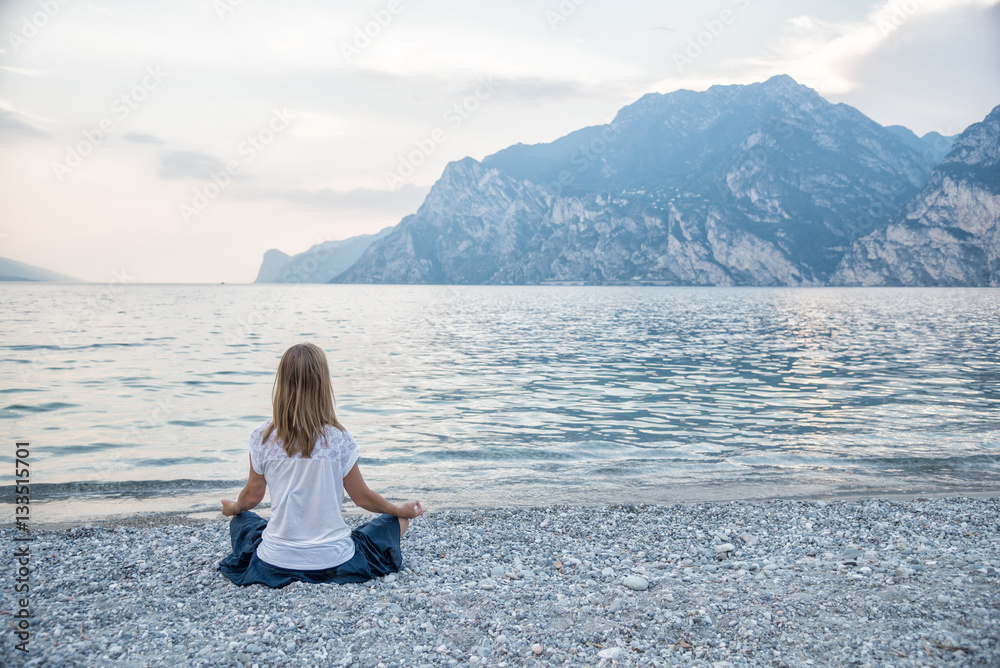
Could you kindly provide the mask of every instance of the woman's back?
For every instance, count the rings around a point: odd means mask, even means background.
[[[336,417],[328,364],[322,349],[312,343],[301,343],[287,348],[279,363],[272,392],[272,418],[255,429],[248,440],[250,467],[248,479],[237,500],[221,499],[223,515],[232,517],[229,528],[232,552],[218,564],[222,574],[238,585],[263,584],[270,587],[283,587],[295,581],[317,582],[362,582],[399,571],[402,566],[400,541],[411,520],[425,512],[418,500],[396,505],[368,487],[358,466],[359,445]],[[381,516],[350,530],[344,522],[340,511],[346,491],[357,506]],[[271,496],[272,519],[266,520],[250,511],[262,501],[269,487]]]
[[[288,569],[315,570],[333,567],[350,560],[354,553],[354,545],[350,537],[350,530],[343,521],[341,510],[344,497],[343,479],[355,464],[359,454],[359,446],[349,432],[326,425],[322,436],[318,438],[309,459],[298,454],[289,458],[275,430],[266,443],[262,443],[263,433],[272,421],[268,420],[257,428],[248,439],[251,464],[255,472],[265,476],[271,497],[271,519],[263,533],[258,556],[268,563]]]

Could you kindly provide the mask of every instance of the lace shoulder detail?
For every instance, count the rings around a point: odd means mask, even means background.
[[[346,474],[348,468],[359,455],[360,448],[349,431],[343,432],[328,424],[317,441],[311,454],[311,460],[334,460]],[[254,430],[248,439],[248,445],[252,461],[257,469],[266,461],[289,459],[276,432],[273,432],[266,443],[261,440],[265,430],[270,424],[270,419]],[[301,454],[297,454],[290,459],[302,459]]]

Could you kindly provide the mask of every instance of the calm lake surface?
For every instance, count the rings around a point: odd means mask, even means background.
[[[758,497],[999,491],[1000,487],[1000,289],[856,289],[282,285],[92,285],[0,283],[0,420],[9,441],[2,454],[5,491],[13,482],[13,440],[28,440],[36,521],[75,519],[112,512],[216,510],[219,495],[236,493],[249,471],[245,439],[270,413],[270,393],[277,362],[288,345],[310,340],[325,349],[330,363],[339,417],[362,446],[362,469],[370,485],[392,498],[421,498],[429,508],[517,505],[660,502]]]

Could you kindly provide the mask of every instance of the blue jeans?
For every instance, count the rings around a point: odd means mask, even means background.
[[[399,571],[403,565],[400,544],[400,527],[398,519],[391,515],[382,515],[352,531],[351,536],[355,546],[354,556],[346,562],[331,568],[319,570],[295,570],[278,567],[267,563],[257,557],[256,550],[262,539],[262,533],[267,524],[267,520],[248,510],[233,518],[230,524],[232,552],[219,563],[219,570],[229,579],[237,585],[263,584],[273,588],[280,588],[297,581],[316,583],[334,582],[339,583],[362,582]]]

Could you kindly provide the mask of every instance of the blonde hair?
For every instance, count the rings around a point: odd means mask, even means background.
[[[289,457],[299,454],[305,458],[309,458],[318,439],[322,434],[325,442],[324,426],[331,425],[342,431],[347,431],[335,416],[333,391],[326,357],[322,349],[311,343],[293,345],[283,354],[276,374],[272,391],[272,423],[265,429],[262,441],[266,442],[275,431]]]

